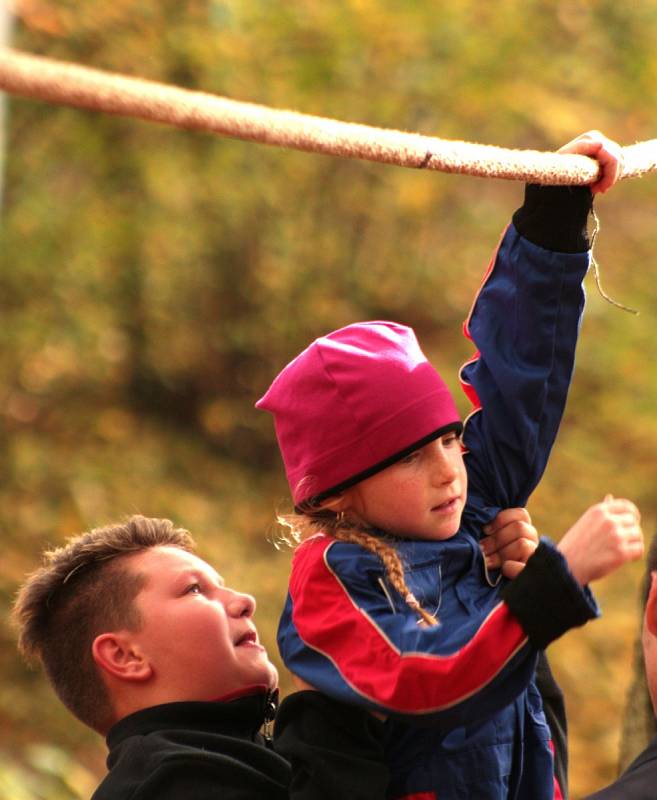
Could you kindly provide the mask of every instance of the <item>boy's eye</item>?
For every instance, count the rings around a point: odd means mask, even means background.
[[[201,587],[199,583],[195,582],[195,583],[189,585],[184,593],[189,594],[201,594]]]

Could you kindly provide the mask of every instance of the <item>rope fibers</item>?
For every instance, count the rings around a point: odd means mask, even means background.
[[[0,88],[12,94],[55,103],[173,125],[181,128],[208,131],[235,138],[306,151],[445,172],[540,183],[580,185],[594,182],[598,173],[597,162],[584,156],[514,149],[456,141],[351,123],[253,104],[23,53],[12,49],[0,48]],[[632,178],[657,170],[657,138],[623,148],[624,163],[621,178]]]

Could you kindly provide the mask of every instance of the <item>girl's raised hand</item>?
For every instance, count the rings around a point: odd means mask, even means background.
[[[593,130],[579,136],[566,144],[557,151],[560,153],[585,155],[597,160],[600,166],[600,174],[597,181],[589,186],[593,194],[604,193],[616,183],[622,170],[623,159],[621,146],[598,131]]]
[[[638,508],[628,499],[617,499],[608,494],[603,501],[590,507],[568,531],[559,542],[558,547],[566,559],[573,575],[580,584],[585,585],[612,572],[626,562],[639,559],[643,554],[643,537]]]

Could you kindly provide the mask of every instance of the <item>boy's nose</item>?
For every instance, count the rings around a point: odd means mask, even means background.
[[[227,611],[231,616],[237,617],[241,617],[245,616],[250,617],[254,614],[256,606],[256,602],[253,596],[246,594],[229,590],[230,595],[226,600],[224,604]]]

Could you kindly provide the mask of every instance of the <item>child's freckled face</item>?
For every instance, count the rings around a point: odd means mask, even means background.
[[[377,474],[360,482],[345,493],[348,508],[368,524],[398,536],[414,539],[443,540],[451,537],[458,531],[466,498],[467,477],[459,438],[454,433],[449,433],[424,446]]]
[[[252,597],[229,589],[211,566],[193,554],[174,547],[161,546],[149,549],[132,557],[131,568],[146,575],[146,584],[134,600],[143,620],[136,637],[139,645],[152,665],[156,676],[178,691],[180,700],[212,700],[254,685],[276,686],[277,674],[258,638],[252,619],[256,604]]]

